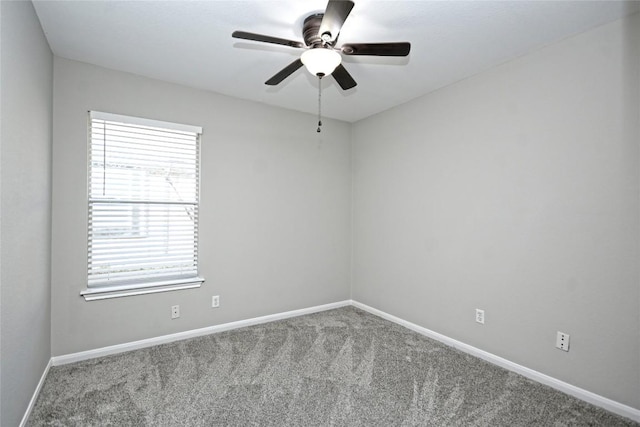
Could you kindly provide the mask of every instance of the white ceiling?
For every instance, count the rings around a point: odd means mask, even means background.
[[[50,1],[33,1],[52,51],[58,56],[250,100],[315,114],[317,107],[317,79],[301,68],[276,87],[265,86],[264,81],[298,57],[303,50],[276,45],[234,39],[230,35],[235,29],[301,41],[302,19],[314,12],[323,12],[327,0],[249,1]],[[640,1],[405,1],[355,0],[355,6],[341,31],[340,42],[371,42],[410,41],[412,45],[410,56],[405,58],[343,57],[344,65],[358,83],[358,87],[343,92],[332,78],[323,79],[323,115],[351,122],[364,118],[455,82],[559,40],[636,12],[640,9]]]

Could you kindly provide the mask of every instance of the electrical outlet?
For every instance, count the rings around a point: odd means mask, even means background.
[[[180,316],[180,309],[179,305],[175,305],[171,307],[171,318],[174,319],[179,318]]]
[[[478,309],[476,309],[476,315],[475,319],[477,323],[484,324],[485,322],[485,314],[484,310]]]
[[[220,297],[218,296],[212,296],[212,308],[218,308],[220,304]]]
[[[559,331],[557,332],[556,347],[559,349],[567,352],[569,351],[570,337],[568,334]]]

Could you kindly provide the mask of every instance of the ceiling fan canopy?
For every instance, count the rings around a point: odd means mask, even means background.
[[[354,6],[354,2],[349,0],[329,0],[325,12],[309,15],[304,21],[302,30],[303,42],[242,31],[234,31],[231,37],[248,40],[283,45],[295,48],[306,49],[300,57],[281,70],[264,83],[268,85],[277,85],[304,65],[310,73],[321,78],[331,74],[342,89],[347,90],[355,87],[357,83],[342,64],[342,55],[399,56],[407,56],[410,51],[410,42],[374,43],[346,43],[337,48],[337,41],[342,27]]]

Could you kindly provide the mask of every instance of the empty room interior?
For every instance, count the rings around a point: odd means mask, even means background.
[[[636,1],[282,1],[0,1],[1,44],[0,169],[0,425],[553,425],[637,425],[640,421],[640,2]],[[336,61],[313,72],[316,52]]]

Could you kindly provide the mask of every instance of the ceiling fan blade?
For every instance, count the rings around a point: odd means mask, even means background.
[[[353,78],[342,64],[339,64],[333,72],[332,75],[336,81],[344,91],[352,88],[356,86],[357,84]]]
[[[302,60],[297,59],[266,81],[264,84],[274,86],[278,84],[298,69],[303,66]]]
[[[334,41],[336,40],[345,21],[354,6],[354,2],[349,0],[329,0],[318,33],[321,38],[326,32],[330,34],[329,40]]]
[[[241,31],[235,31],[232,33],[232,37],[236,38],[249,40],[270,43],[283,45],[298,48],[304,47],[304,44],[302,42],[279,38],[260,34],[252,33]]]
[[[409,42],[394,42],[390,43],[357,43],[343,44],[341,48],[342,53],[346,55],[360,55],[383,56],[406,56],[409,54],[411,46]]]

